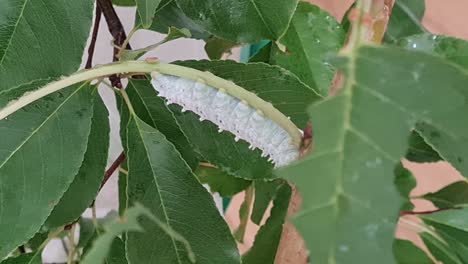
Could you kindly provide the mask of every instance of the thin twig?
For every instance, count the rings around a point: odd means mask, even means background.
[[[123,45],[127,37],[125,30],[112,4],[111,0],[98,0],[96,5],[99,5],[106,20],[108,27],[109,31],[114,39],[114,45],[123,49],[131,49],[130,43],[123,47]],[[123,88],[120,77],[116,75],[109,76],[109,79],[113,86],[119,88],[119,89]],[[113,61],[118,61],[117,55],[120,50],[114,46],[114,52]]]
[[[121,165],[125,160],[126,157],[124,153],[122,152],[112,164],[105,173],[103,181],[102,180],[101,184],[100,191],[106,183],[113,174]]]
[[[99,30],[100,21],[101,21],[102,12],[99,4],[96,4],[95,15],[95,20],[94,22],[92,36],[90,44],[88,50],[88,55],[87,62],[85,67],[86,69],[90,69],[92,67],[92,63],[96,44],[98,34]]]
[[[67,264],[71,264],[74,262],[75,256],[76,247],[75,242],[75,237],[76,225],[73,225],[69,232],[69,246],[70,244],[68,258]]]

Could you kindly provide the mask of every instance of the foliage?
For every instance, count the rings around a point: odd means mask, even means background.
[[[468,126],[464,117],[468,112],[468,41],[432,34],[422,26],[425,0],[396,0],[391,17],[386,21],[372,9],[378,1],[360,0],[347,12],[348,16],[341,24],[318,6],[296,0],[198,0],[79,0],[1,0],[0,9],[0,263],[39,263],[42,250],[49,240],[56,237],[74,238],[76,227],[80,227],[78,243],[70,248],[69,263],[248,263],[274,264],[285,223],[291,221],[305,240],[311,263],[370,263],[393,264],[433,263],[433,259],[448,264],[468,263],[468,184],[464,179],[434,192],[412,197],[416,182],[410,171],[403,167],[402,158],[421,163],[446,161],[468,178]],[[167,34],[161,42],[136,50],[109,47],[120,62],[79,70],[84,53],[92,63],[95,38],[88,42],[93,20],[93,4],[103,13],[117,47],[126,44],[136,30],[145,29]],[[167,64],[151,59],[136,61],[148,52],[179,38],[191,38],[206,42],[205,50],[210,60],[187,60]],[[93,204],[99,190],[117,169],[119,173],[119,211],[101,219],[81,218],[82,213]],[[109,114],[98,90],[97,85],[109,86],[108,78],[115,87],[123,152],[114,163],[107,165],[110,136]],[[224,131],[212,122],[200,120],[196,112],[185,112],[185,105],[173,105],[154,90],[151,80],[161,75],[173,76],[170,91],[198,106],[195,111],[213,111],[219,120],[230,123],[238,131]],[[245,191],[246,198],[240,210],[241,225],[230,229],[203,184],[226,198]],[[269,140],[271,149],[290,143],[301,157],[288,166],[276,168],[255,144],[259,139]],[[395,228],[400,219],[418,228],[427,252],[408,241],[395,239]],[[232,48],[261,42],[268,43],[245,63],[222,60]],[[133,8],[136,22],[127,42],[111,3]],[[261,226],[252,247],[241,257],[235,239],[242,242],[248,222]],[[413,212],[412,198],[425,199],[439,208],[432,212]],[[296,188],[302,199],[301,210],[293,216],[287,213]],[[286,138],[274,144],[282,130],[268,130],[268,121],[284,130]],[[386,28],[383,46],[371,33]],[[249,134],[252,142],[238,141],[233,132]],[[232,112],[217,113],[230,107],[229,102],[237,103]],[[204,93],[206,85],[216,90],[213,94]],[[242,106],[254,111],[243,117]],[[418,220],[406,218],[406,214],[416,215]],[[118,89],[121,79],[126,87]],[[299,129],[304,138],[299,142]]]

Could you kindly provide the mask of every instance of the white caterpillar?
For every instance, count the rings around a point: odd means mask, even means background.
[[[276,167],[284,166],[295,160],[299,157],[300,132],[291,121],[286,118],[281,120],[282,126],[266,116],[264,112],[251,106],[246,100],[237,98],[232,95],[232,90],[220,89],[206,84],[206,80],[199,78],[196,80],[188,79],[177,76],[153,73],[152,84],[160,97],[166,98],[168,104],[175,103],[183,107],[182,111],[190,110],[200,116],[201,121],[208,120],[215,124],[219,127],[219,132],[226,130],[235,135],[235,141],[241,139],[251,144],[250,149],[259,148],[263,152],[262,157],[269,156],[269,161],[273,161]],[[263,105],[269,109],[274,107],[272,105],[263,101],[254,94],[244,90],[231,82],[232,89],[242,89],[242,94],[252,96],[259,105]]]

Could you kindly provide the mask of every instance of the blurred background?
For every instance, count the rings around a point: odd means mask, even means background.
[[[426,0],[426,13],[423,24],[433,33],[442,34],[468,39],[468,19],[466,13],[468,9],[468,0]],[[418,187],[411,193],[415,196],[429,192],[435,191],[455,181],[463,179],[456,170],[446,163],[441,162],[429,164],[415,164],[405,161],[405,166],[412,171],[418,180]],[[208,59],[204,49],[204,42],[191,39],[178,39],[160,47],[156,50],[146,55],[146,57],[156,57],[165,62],[171,62],[176,60],[197,59]],[[119,119],[115,105],[115,99],[112,91],[105,89],[100,89],[110,113],[111,125],[111,136],[110,155],[108,160],[109,164],[113,162],[122,150],[119,137]],[[114,174],[111,179],[100,192],[96,204],[98,217],[103,217],[110,211],[118,209],[117,194],[117,178]],[[103,64],[112,61],[112,49],[109,48],[112,38],[103,19],[101,22],[95,54],[95,64]],[[310,2],[317,4],[340,20],[353,1],[349,0],[311,0]],[[46,263],[61,263],[66,262],[67,257],[63,249],[62,240],[53,240],[45,249],[42,260]],[[142,48],[162,40],[164,35],[151,31],[140,30],[135,34],[130,43],[135,48]],[[226,219],[233,229],[239,224],[238,211],[243,198],[242,193],[233,198],[226,213]],[[135,8],[127,7],[117,7],[116,11],[121,19],[127,32],[132,29],[135,18]],[[410,239],[422,245],[418,239],[415,230],[401,223],[397,233],[397,237]],[[258,229],[256,225],[250,224],[247,229],[247,233],[244,243],[239,245],[242,252],[249,248]],[[430,203],[414,200],[417,210],[429,210],[434,208]],[[235,60],[240,60],[241,48],[236,48],[228,58]],[[280,264],[293,263],[298,264],[291,257],[284,260]],[[222,203],[220,198],[215,196],[218,206],[222,212]],[[91,212],[85,212],[85,216],[91,217]]]

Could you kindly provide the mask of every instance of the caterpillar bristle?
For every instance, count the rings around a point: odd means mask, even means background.
[[[299,150],[297,144],[294,144],[293,139],[284,128],[267,117],[264,112],[251,106],[246,100],[241,100],[227,93],[226,89],[209,86],[204,79],[200,78],[193,80],[170,75],[158,74],[152,74],[152,83],[159,96],[165,98],[168,104],[174,103],[182,106],[182,112],[189,110],[198,115],[200,121],[208,120],[218,126],[218,132],[228,131],[235,136],[234,140],[237,142],[241,139],[249,143],[249,149],[254,150],[257,148],[262,151],[262,157],[268,157],[268,161],[274,163],[277,168],[288,164],[297,159],[299,155]],[[204,74],[213,75],[205,72]]]

